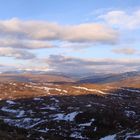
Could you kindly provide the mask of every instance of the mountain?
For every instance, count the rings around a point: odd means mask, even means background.
[[[135,88],[133,87],[138,88],[140,87],[140,75],[136,75],[138,76],[129,77],[125,79],[118,81],[114,81],[116,82],[108,83],[112,86],[117,86],[122,87],[120,86],[127,87],[131,87]]]
[[[122,73],[116,74],[108,74],[96,75],[80,79],[78,82],[79,83],[89,83],[104,84],[109,83],[116,82],[128,79],[128,78],[132,78],[133,80],[133,77],[138,77],[140,76],[140,72],[138,71],[133,71],[131,72]]]
[[[60,75],[50,74],[35,74],[27,73],[23,74],[25,73],[21,74],[19,73],[17,74],[13,73],[15,74],[11,74],[7,73],[9,74],[0,74],[0,81],[5,82],[3,81],[8,82],[6,81],[10,82],[8,81],[23,82],[48,82],[61,83],[65,82],[65,83],[73,82],[75,81],[71,78],[67,76]]]
[[[88,76],[79,75],[81,79],[77,81],[74,79],[78,79],[77,75],[72,75],[68,74],[50,72],[50,73],[35,71],[13,71],[0,74],[0,137],[4,140],[11,140],[16,137],[17,139],[28,140],[46,139],[51,140],[69,139],[72,140],[101,140],[110,138],[118,140],[123,139],[135,139],[137,136],[139,140],[140,128],[140,101],[139,103],[140,97],[140,72],[130,72],[118,74],[87,74]],[[92,84],[93,81],[97,83]]]
[[[93,76],[98,76],[96,77],[103,75],[102,73],[93,73],[95,72],[89,73],[72,73],[74,72],[70,73],[65,72],[53,71],[48,71],[34,70],[20,70],[16,69],[18,70],[6,71],[0,73],[3,74],[13,74],[17,75],[22,74],[37,74],[35,75],[39,74],[37,75],[41,74],[46,75],[44,74],[50,75],[54,75],[61,76],[70,77],[74,79],[80,79]]]
[[[130,83],[134,85],[139,83],[140,76],[140,72],[139,71],[135,71],[122,73],[117,73],[119,74],[113,73],[109,74],[99,73],[86,73],[85,75],[79,74],[80,75],[74,74],[70,74],[58,72],[48,71],[50,72],[42,71],[33,71],[21,70],[17,70],[15,71],[7,71],[0,74],[0,81],[9,81],[26,82],[48,82],[59,83],[69,83],[73,82],[80,83],[86,83],[103,84],[114,84],[119,85],[121,82],[122,84],[127,83],[124,85],[130,85]]]

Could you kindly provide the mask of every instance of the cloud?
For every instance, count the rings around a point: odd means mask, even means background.
[[[121,54],[130,55],[137,54],[138,52],[139,51],[133,48],[117,48],[119,49],[114,49],[111,51],[117,54]]]
[[[122,10],[115,10],[117,11],[113,10],[115,11],[110,11],[100,16],[99,17],[99,18],[104,20],[107,23],[111,25],[115,25],[120,28],[129,29],[135,29],[140,28],[140,10],[135,11],[131,12],[127,12]]]
[[[16,67],[15,66],[11,66],[6,64],[0,64],[0,73],[11,70],[14,70],[12,71],[16,70]]]
[[[60,55],[51,55],[47,58],[37,58],[31,59],[29,63],[21,63],[20,65],[8,66],[3,66],[5,65],[0,66],[0,71],[7,71],[7,67],[9,71],[10,70],[25,70],[44,71],[48,71],[59,72],[67,74],[77,74],[82,75],[90,73],[104,73],[102,74],[109,73],[117,73],[122,72],[135,71],[140,70],[140,59],[123,59],[125,58],[119,59],[102,58],[100,59],[93,58],[91,59],[85,59],[73,57],[64,56]],[[117,68],[117,72],[116,70]]]
[[[101,24],[93,23],[86,23],[74,25],[61,25],[57,23],[55,23],[44,21],[30,21],[32,20],[25,21],[14,18],[13,19],[7,20],[1,20],[0,23],[0,37],[1,37],[6,40],[8,38],[7,42],[1,40],[3,45],[8,46],[14,46],[18,47],[19,46],[27,48],[49,48],[53,46],[47,43],[53,41],[57,41],[57,40],[61,41],[76,42],[84,42],[105,43],[116,43],[119,37],[119,35],[117,31],[107,26]]]
[[[48,68],[54,71],[56,71],[68,73],[75,73],[79,74],[99,72],[108,73],[114,73],[116,70],[117,68],[117,72],[123,72],[127,71],[136,70],[140,69],[139,64],[140,66],[140,60],[138,59],[103,59],[85,59],[70,57],[68,57],[60,55],[51,55],[46,61],[47,65],[48,63]]]
[[[99,24],[94,24],[91,23],[87,24],[83,24],[70,26],[64,27],[64,31],[61,36],[62,36],[63,40],[74,42],[90,42],[107,43],[115,43],[118,37],[118,35],[116,31],[110,28]]]
[[[4,57],[2,56],[7,57],[13,57],[17,59],[32,59],[36,57],[35,55],[27,51],[20,49],[6,48],[0,48],[0,56]]]
[[[33,49],[48,48],[52,48],[56,46],[52,45],[49,43],[45,41],[35,40],[30,40],[20,39],[10,38],[6,38],[2,37],[4,38],[0,38],[0,47],[9,47],[13,48],[28,49]]]

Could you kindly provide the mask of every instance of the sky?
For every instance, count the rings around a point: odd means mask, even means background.
[[[126,1],[118,0],[72,0],[68,1],[64,0],[0,0],[0,72],[12,70],[32,70],[51,71],[67,73],[79,73],[83,74],[88,73],[105,73],[133,71],[140,71],[140,0],[124,0]]]

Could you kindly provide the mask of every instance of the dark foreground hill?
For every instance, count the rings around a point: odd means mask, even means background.
[[[21,140],[139,140],[140,138],[140,88],[124,87],[105,85],[81,84],[64,84],[36,83],[25,83],[12,82],[8,83],[0,83],[0,140],[15,140],[13,139]]]

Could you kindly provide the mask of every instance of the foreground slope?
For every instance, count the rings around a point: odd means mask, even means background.
[[[0,118],[1,122],[0,133],[0,138],[5,140],[17,138],[18,139],[31,139],[40,140],[44,139],[55,140],[62,140],[66,139],[75,140],[93,140],[118,139],[116,140],[124,139],[128,140],[133,139],[139,139],[140,131],[140,88],[134,88],[124,87],[105,85],[81,84],[62,84],[40,83],[28,83],[10,82],[8,83],[1,83],[0,86]]]

